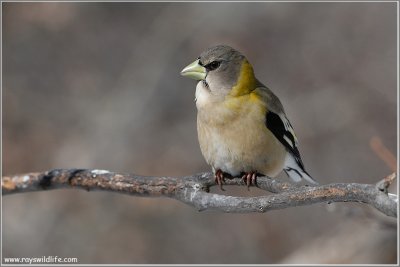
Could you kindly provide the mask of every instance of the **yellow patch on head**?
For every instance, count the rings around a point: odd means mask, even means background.
[[[242,64],[241,67],[239,77],[236,85],[234,86],[229,94],[229,96],[235,97],[240,96],[247,94],[248,94],[255,89],[256,89],[256,78],[255,78],[253,69],[250,63],[245,59]]]

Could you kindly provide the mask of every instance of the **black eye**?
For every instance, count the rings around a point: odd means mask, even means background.
[[[205,68],[209,71],[215,70],[216,69],[220,66],[220,62],[218,61],[214,61],[210,63],[205,66]]]

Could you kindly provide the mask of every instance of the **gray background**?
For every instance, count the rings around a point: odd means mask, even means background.
[[[199,150],[196,133],[195,82],[179,75],[180,70],[212,44],[229,44],[244,53],[253,65],[257,76],[280,97],[300,141],[300,149],[307,169],[321,183],[346,182],[374,183],[394,171],[371,145],[371,140],[379,138],[392,154],[396,152],[396,3],[3,3],[3,175],[60,168],[95,168],[149,175],[181,176],[209,170]],[[395,263],[397,259],[396,221],[386,217],[361,204],[322,204],[276,211],[265,214],[224,214],[216,212],[199,212],[173,200],[138,198],[103,192],[85,192],[74,189],[8,196],[3,199],[3,257],[55,256],[64,257],[78,257],[80,263]],[[227,188],[226,194],[251,195],[263,193],[254,188],[249,192],[244,188]]]

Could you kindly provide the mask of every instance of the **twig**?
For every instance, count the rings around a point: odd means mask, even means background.
[[[386,163],[386,164],[391,170],[395,172],[397,168],[397,161],[395,156],[385,145],[379,137],[375,136],[370,139],[370,147],[379,158]]]
[[[258,177],[257,186],[261,189],[274,193],[269,195],[256,197],[237,197],[208,193],[210,187],[216,185],[212,173],[202,173],[180,178],[172,177],[162,177],[142,176],[131,174],[120,174],[104,170],[78,169],[59,169],[41,173],[32,173],[2,177],[2,191],[4,195],[27,192],[66,188],[81,188],[89,191],[96,190],[101,190],[122,193],[136,196],[151,197],[170,197],[202,210],[212,209],[227,212],[236,213],[265,212],[273,210],[325,202],[357,202],[369,204],[388,216],[397,217],[397,197],[389,196],[378,185],[351,183],[339,183],[317,186],[297,186],[266,177]],[[382,180],[383,188],[387,188],[395,177],[395,173]],[[241,178],[234,178],[226,181],[226,185],[237,185],[242,184]]]
[[[386,194],[388,193],[388,189],[389,187],[395,179],[396,178],[396,174],[394,173],[392,173],[377,183],[376,186],[378,189]]]

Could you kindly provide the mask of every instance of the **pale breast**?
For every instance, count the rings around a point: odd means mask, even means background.
[[[249,101],[243,101],[238,107],[223,103],[216,104],[198,109],[198,136],[201,150],[208,164],[212,166],[215,171],[219,169],[232,175],[236,176],[242,172],[256,171],[271,176],[276,176],[282,169],[287,151],[265,126],[265,110]]]

